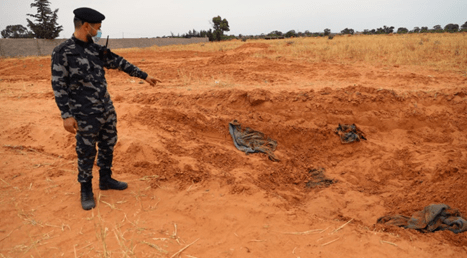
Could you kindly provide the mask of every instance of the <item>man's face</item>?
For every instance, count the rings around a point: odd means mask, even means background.
[[[96,23],[92,24],[88,23],[89,27],[87,37],[87,41],[89,42],[91,41],[93,36],[96,36],[101,27],[101,23]]]
[[[97,31],[100,30],[101,26],[101,23],[96,23],[94,24],[89,24],[89,26],[90,28],[88,33],[92,35],[90,36],[95,36],[97,35]]]

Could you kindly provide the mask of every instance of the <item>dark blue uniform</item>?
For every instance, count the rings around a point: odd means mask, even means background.
[[[99,150],[97,165],[102,169],[111,170],[114,147],[117,141],[117,131],[116,127],[117,119],[114,107],[107,89],[107,85],[104,68],[121,70],[132,76],[145,80],[148,75],[137,67],[133,65],[123,58],[109,51],[107,55],[103,55],[105,48],[92,42],[85,42],[73,37],[55,48],[52,54],[52,86],[57,104],[60,110],[62,119],[74,117],[78,124],[76,149],[78,157],[78,179],[80,183],[90,182],[92,178],[92,169],[96,154],[96,142]]]

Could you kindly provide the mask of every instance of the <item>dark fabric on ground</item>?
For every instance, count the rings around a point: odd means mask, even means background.
[[[308,171],[310,174],[311,178],[306,184],[307,187],[310,188],[323,187],[327,187],[331,185],[332,184],[336,183],[336,180],[331,179],[327,178],[324,174],[326,169],[322,168],[318,169],[313,168]]]
[[[276,141],[266,137],[262,132],[256,131],[248,127],[243,130],[242,131],[241,124],[234,120],[229,123],[229,131],[232,137],[234,144],[237,149],[246,153],[246,154],[250,153],[261,152],[267,154],[270,160],[275,161],[280,161],[275,157],[274,152],[277,146],[277,142]]]
[[[377,223],[389,225],[393,225],[406,228],[415,229],[425,233],[428,232],[432,232],[440,230],[449,230],[455,233],[460,233],[467,230],[467,221],[465,220],[457,209],[451,209],[448,205],[442,204],[432,204],[427,206],[421,211],[415,212],[410,219],[410,217],[400,215],[392,216],[385,216],[378,219]]]
[[[360,141],[360,139],[366,140],[365,135],[355,124],[350,125],[344,124],[343,125],[339,124],[338,128],[336,128],[335,133],[340,136],[341,142],[344,143],[350,143],[356,141]]]

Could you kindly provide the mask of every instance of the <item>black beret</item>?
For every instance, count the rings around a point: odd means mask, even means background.
[[[75,15],[75,17],[84,22],[93,23],[101,23],[101,21],[105,19],[105,16],[101,13],[93,9],[85,7],[81,7],[83,8],[78,8],[73,11],[73,12]]]

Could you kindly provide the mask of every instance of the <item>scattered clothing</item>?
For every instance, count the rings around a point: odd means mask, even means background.
[[[338,128],[336,128],[335,132],[340,138],[342,143],[351,143],[355,141],[360,141],[360,139],[367,140],[364,133],[359,129],[357,127],[355,124],[349,125],[345,124],[343,125],[339,124]]]
[[[432,232],[440,230],[449,230],[457,234],[467,230],[467,222],[457,209],[453,209],[444,204],[433,204],[426,206],[423,210],[414,213],[411,218],[403,215],[389,216],[385,216],[378,219],[377,223],[389,225],[393,225],[406,228],[415,229],[423,233]]]
[[[229,123],[229,131],[232,137],[234,145],[237,149],[246,153],[246,154],[250,153],[261,152],[267,154],[269,159],[273,161],[280,161],[275,157],[274,152],[277,146],[277,142],[267,137],[261,132],[253,130],[247,127],[242,131],[241,124],[234,120]]]
[[[310,174],[311,178],[306,184],[307,187],[310,188],[323,187],[327,187],[337,182],[336,180],[327,178],[324,174],[326,169],[322,168],[318,169],[313,168],[308,171]]]

